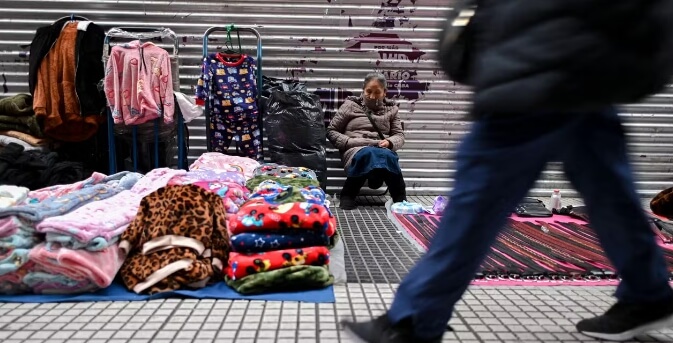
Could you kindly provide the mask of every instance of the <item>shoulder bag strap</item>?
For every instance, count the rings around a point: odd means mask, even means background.
[[[383,135],[381,131],[376,124],[372,117],[371,111],[369,109],[365,109],[365,113],[367,116],[367,117],[381,140],[385,140],[386,139],[384,135]]]

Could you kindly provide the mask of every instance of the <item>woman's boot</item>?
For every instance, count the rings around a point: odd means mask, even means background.
[[[394,203],[402,202],[407,200],[406,195],[406,185],[402,174],[387,173],[385,181],[388,187],[391,196]]]
[[[357,208],[356,200],[355,199],[366,181],[366,177],[347,177],[341,192],[339,201],[339,205],[340,209],[345,210],[352,210]]]

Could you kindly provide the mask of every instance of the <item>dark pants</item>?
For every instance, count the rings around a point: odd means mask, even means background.
[[[633,184],[621,121],[613,108],[601,112],[589,113],[547,113],[503,119],[486,118],[476,123],[459,148],[457,160],[456,184],[438,230],[427,253],[402,281],[393,304],[388,313],[389,319],[394,323],[410,318],[419,338],[432,338],[442,335],[451,316],[454,306],[468,286],[511,210],[526,194],[536,181],[548,161],[560,161],[564,163],[566,175],[585,200],[593,228],[597,231],[605,251],[623,279],[616,292],[617,299],[626,302],[642,302],[655,301],[672,297],[665,261],[646,220]]]

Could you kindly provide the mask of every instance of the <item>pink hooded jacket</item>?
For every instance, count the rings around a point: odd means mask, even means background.
[[[170,56],[167,51],[149,42],[141,44],[137,40],[122,45],[114,46],[107,63],[104,83],[106,96],[115,124],[138,125],[160,117],[164,118],[164,123],[172,123],[174,114],[174,100]]]

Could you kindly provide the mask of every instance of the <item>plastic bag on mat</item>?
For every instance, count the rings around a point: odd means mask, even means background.
[[[306,167],[315,171],[322,188],[325,188],[327,167],[326,158],[326,129],[324,123],[324,113],[318,96],[304,91],[287,91],[279,90],[284,87],[272,88],[264,107],[264,133],[268,141],[266,147],[272,162],[289,166]],[[285,89],[297,88],[289,86]]]

